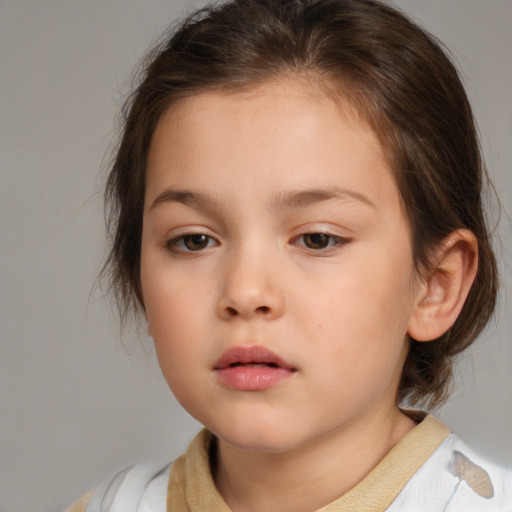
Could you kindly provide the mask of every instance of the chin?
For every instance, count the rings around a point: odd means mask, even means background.
[[[230,432],[226,435],[214,434],[224,442],[241,450],[260,453],[277,454],[289,452],[295,448],[295,443],[291,443],[288,436],[285,438],[278,435],[278,433],[269,431],[265,432],[261,432],[239,433]]]
[[[275,418],[265,418],[261,416],[257,418],[247,417],[218,422],[206,426],[213,434],[224,442],[239,449],[255,452],[266,453],[284,453],[292,450],[303,443],[305,440],[299,431],[298,425],[292,425],[288,422],[280,421]]]

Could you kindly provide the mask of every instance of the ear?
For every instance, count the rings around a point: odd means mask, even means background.
[[[434,265],[428,278],[422,282],[418,289],[418,297],[409,322],[407,334],[417,341],[431,341],[441,336],[453,326],[463,306],[475,278],[478,266],[478,243],[474,234],[465,228],[453,232],[444,239],[436,251]]]
[[[150,320],[148,315],[145,309],[144,310],[144,314],[143,321],[145,322],[145,326],[146,334],[151,338],[153,337],[152,333],[152,329]]]
[[[146,310],[140,275],[137,283],[136,294],[137,304],[138,308],[137,312],[141,315],[141,320],[145,321],[145,328],[146,334],[150,337],[152,337],[151,328],[151,324],[150,324],[148,315]]]

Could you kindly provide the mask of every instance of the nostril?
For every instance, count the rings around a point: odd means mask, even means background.
[[[226,309],[230,316],[236,316],[238,315],[238,311],[235,308],[228,306]]]
[[[261,306],[257,308],[257,312],[258,311],[262,313],[268,313],[270,310],[271,309],[267,306]]]

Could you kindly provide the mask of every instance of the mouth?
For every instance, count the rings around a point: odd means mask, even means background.
[[[246,347],[234,347],[226,351],[216,363],[214,367],[215,370],[222,370],[227,368],[246,367],[259,367],[282,368],[295,371],[297,370],[289,363],[267,348],[260,346],[250,346]]]
[[[238,367],[262,367],[279,368],[279,365],[275,363],[271,363],[255,362],[245,363],[237,362],[229,365],[229,367],[233,368]]]
[[[298,371],[295,367],[271,351],[262,346],[252,346],[248,347],[235,347],[228,350],[224,353],[214,366],[214,369],[222,385],[229,388],[244,391],[260,391],[272,387],[294,375]]]

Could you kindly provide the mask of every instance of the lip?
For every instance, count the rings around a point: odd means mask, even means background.
[[[244,391],[258,391],[268,389],[289,378],[296,373],[296,369],[292,365],[265,347],[259,346],[250,346],[248,347],[234,347],[225,351],[218,361],[214,364],[214,369],[221,383],[228,388]]]

